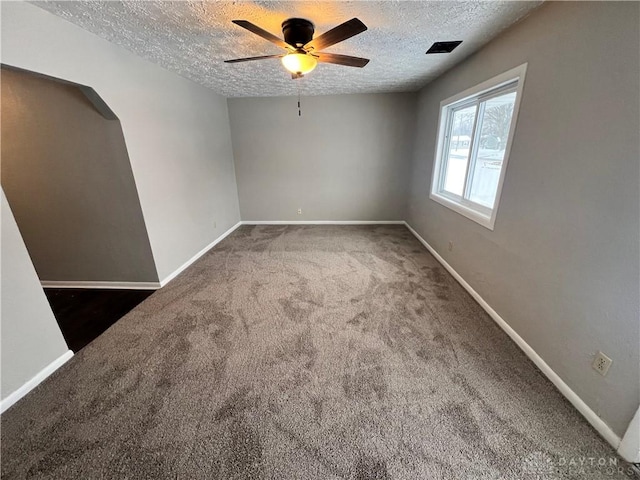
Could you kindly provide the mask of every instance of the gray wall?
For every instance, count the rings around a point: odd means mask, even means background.
[[[561,377],[616,433],[622,436],[640,401],[639,314],[639,155],[639,3],[554,3],[546,4],[457,67],[423,89],[419,99],[418,125],[408,215],[409,223],[450,263]],[[525,62],[528,66],[520,112],[494,232],[428,199],[435,146],[439,101]],[[589,365],[597,350],[602,350],[615,360],[606,378],[599,376]],[[447,251],[447,242],[454,241],[453,252]]]
[[[415,94],[370,94],[302,97],[302,116],[298,116],[296,97],[236,98],[228,100],[242,220],[403,220],[414,124]],[[302,215],[297,214],[298,207],[302,209]]]
[[[3,68],[1,74],[1,133],[2,185],[40,280],[157,282],[158,278],[119,120],[106,120],[78,88],[23,72],[12,71]]]
[[[65,342],[50,308],[17,227],[4,193],[2,191],[1,206],[1,282],[0,292],[2,300],[0,309],[1,325],[1,372],[0,397],[4,399],[68,350]]]
[[[2,6],[2,61],[6,64],[93,87],[120,118],[159,279],[165,278],[239,220],[239,213],[226,99],[207,89],[147,61],[33,5],[21,2],[4,2]]]

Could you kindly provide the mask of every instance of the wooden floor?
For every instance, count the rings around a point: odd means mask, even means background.
[[[44,291],[69,348],[75,353],[91,342],[132,309],[152,294],[154,290],[124,290],[102,289],[54,289],[46,288]]]

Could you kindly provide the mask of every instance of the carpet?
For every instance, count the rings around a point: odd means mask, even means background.
[[[109,479],[483,479],[630,478],[627,466],[481,308],[403,226],[242,226],[168,285],[150,296],[1,417],[2,478]]]

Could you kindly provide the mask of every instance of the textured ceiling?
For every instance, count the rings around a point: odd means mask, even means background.
[[[93,1],[31,2],[36,5],[166,68],[229,97],[244,96],[275,96],[296,94],[298,88],[306,95],[376,92],[415,91],[476,50],[508,26],[524,16],[542,2],[510,1],[387,1],[212,1],[208,2],[166,1]],[[315,23],[317,35],[353,17],[357,17],[369,27],[366,32],[331,47],[325,51],[370,58],[370,63],[362,69],[320,63],[317,69],[301,80],[292,80],[277,59],[235,64],[224,64],[225,59],[283,53],[280,48],[230,22],[234,19],[246,19],[282,38],[281,21],[291,17],[303,17]],[[463,40],[462,44],[451,54],[424,55],[433,41]]]

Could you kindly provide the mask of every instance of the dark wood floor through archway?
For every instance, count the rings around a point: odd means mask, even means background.
[[[154,290],[96,289],[65,289],[45,288],[44,291],[69,348],[75,353],[87,345],[104,332],[127,313],[152,294]]]

